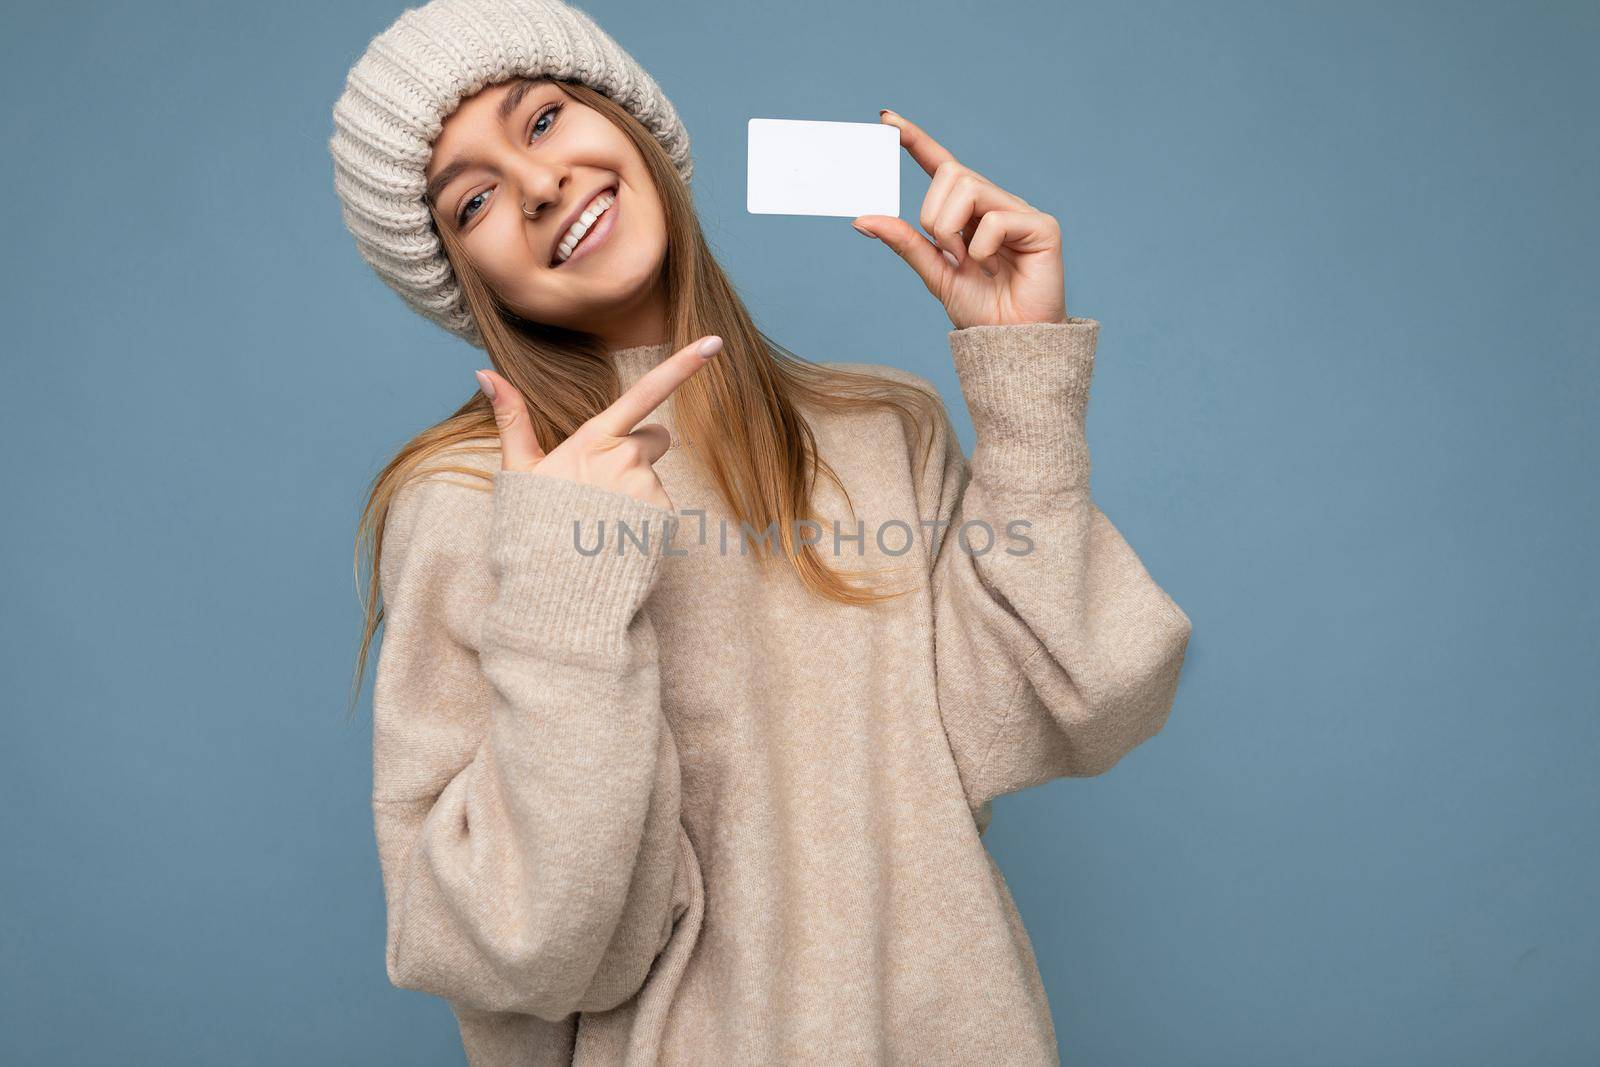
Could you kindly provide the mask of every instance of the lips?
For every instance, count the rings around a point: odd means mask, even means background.
[[[619,187],[614,184],[598,190],[579,203],[564,221],[554,240],[550,257],[550,268],[558,268],[567,261],[559,260],[559,250],[562,242],[573,225],[597,198],[608,193],[613,199],[613,204],[607,211],[614,209]],[[590,235],[586,232],[584,240]],[[598,225],[598,218],[594,225]]]

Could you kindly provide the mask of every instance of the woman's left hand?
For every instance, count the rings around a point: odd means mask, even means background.
[[[852,224],[857,230],[884,242],[907,262],[944,306],[956,329],[979,325],[1002,325],[1067,321],[1064,291],[1063,241],[1058,221],[964,165],[917,125],[888,110],[879,119],[900,129],[900,143],[933,179],[922,205],[920,224],[936,240],[930,241],[905,220],[895,216],[861,215]]]

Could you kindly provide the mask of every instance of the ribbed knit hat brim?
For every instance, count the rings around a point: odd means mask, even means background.
[[[660,141],[685,183],[693,173],[689,136],[672,104],[649,74],[583,11],[560,0],[436,0],[406,12],[374,39],[347,76],[343,92],[333,107],[333,134],[329,142],[342,217],[366,263],[415,310],[479,348],[484,346],[424,203],[425,168],[444,121],[462,101],[486,86],[519,76],[547,76],[582,82],[618,102]]]

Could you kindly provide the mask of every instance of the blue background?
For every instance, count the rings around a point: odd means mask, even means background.
[[[948,319],[904,263],[839,220],[746,215],[743,136],[750,116],[874,121],[880,105],[901,110],[976,169],[1061,219],[1067,239],[1068,310],[1103,322],[1089,423],[1096,498],[1197,626],[1175,709],[1166,730],[1102,778],[1060,781],[998,801],[989,840],[1033,935],[1065,1053],[1074,1064],[1576,1064],[1600,1060],[1600,938],[1597,934],[1597,432],[1600,8],[1593,4],[941,3],[786,5],[595,3],[585,8],[654,74],[685,117],[697,159],[696,198],[710,240],[765,331],[804,357],[898,363],[938,381],[972,445],[947,346]],[[396,2],[32,6],[12,12],[0,51],[5,157],[3,557],[0,1052],[13,1063],[460,1063],[459,1039],[443,1002],[387,985],[380,883],[370,821],[370,682],[354,723],[344,716],[360,621],[351,557],[360,491],[401,442],[469,397],[476,352],[405,309],[361,263],[338,216],[325,140],[346,69],[402,6]],[[928,179],[905,158],[902,215],[915,220]]]

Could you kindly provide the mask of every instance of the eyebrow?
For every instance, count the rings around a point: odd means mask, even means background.
[[[517,85],[503,95],[497,110],[497,119],[503,124],[519,106],[526,94],[535,88],[553,81],[549,76],[538,78],[520,80]],[[442,168],[428,184],[424,197],[427,203],[436,206],[438,197],[446,186],[472,165],[471,161],[458,158]]]

